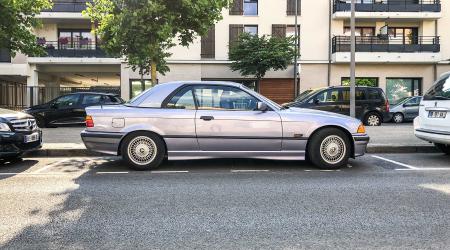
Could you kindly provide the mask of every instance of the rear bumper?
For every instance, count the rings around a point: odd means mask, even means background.
[[[448,145],[450,145],[450,132],[442,131],[430,130],[428,129],[418,128],[416,129],[415,130],[415,136],[423,140],[430,142]]]
[[[17,156],[26,152],[38,150],[42,147],[42,131],[38,130],[39,131],[35,131],[24,133],[8,132],[0,133],[0,158],[5,157]],[[39,133],[39,141],[32,142],[28,143],[24,143],[24,136],[33,133],[37,132]]]
[[[370,137],[367,135],[353,135],[354,147],[354,157],[363,156],[367,151],[367,146],[370,140]]]
[[[81,133],[81,137],[87,149],[91,151],[98,152],[106,154],[115,155],[119,155],[119,149],[120,143],[125,134],[121,133],[94,132],[84,130]]]

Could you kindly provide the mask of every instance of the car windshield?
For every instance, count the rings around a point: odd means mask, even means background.
[[[278,109],[279,111],[282,107],[280,105],[267,98],[266,97],[261,95],[245,86],[246,85],[241,85],[241,88],[245,89],[246,91],[251,93],[252,95],[265,102]]]
[[[392,103],[393,106],[401,104],[405,102],[412,97],[404,97],[402,98],[401,98]]]
[[[307,90],[301,93],[294,101],[295,102],[303,102],[313,95],[314,95],[320,91],[324,89],[325,88],[322,88],[318,89],[313,89]]]
[[[423,99],[426,100],[450,100],[450,74],[440,79],[425,95]]]

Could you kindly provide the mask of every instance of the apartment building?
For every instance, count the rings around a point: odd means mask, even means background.
[[[212,28],[207,36],[199,38],[187,48],[178,46],[170,50],[173,54],[168,61],[171,72],[157,77],[159,82],[179,80],[227,80],[240,82],[280,103],[291,101],[295,96],[296,84],[299,92],[313,88],[347,84],[349,75],[350,41],[350,0],[235,0],[231,8],[223,11],[223,19]],[[28,105],[40,103],[63,93],[64,88],[112,90],[119,92],[124,99],[129,99],[150,86],[149,76],[145,76],[145,84],[141,83],[139,74],[131,70],[123,60],[108,57],[100,48],[101,41],[92,34],[90,21],[82,15],[86,0],[55,0],[53,8],[42,12],[38,17],[43,21],[43,27],[35,30],[38,43],[45,47],[48,55],[41,57],[28,57],[19,54],[12,59],[6,50],[0,50],[0,105],[22,102]],[[437,0],[357,0],[357,71],[358,83],[379,86],[385,90],[389,99],[393,101],[404,96],[422,94],[440,74],[450,70],[450,2]],[[229,69],[228,46],[243,32],[261,35],[288,36],[294,35],[296,27],[300,34],[299,81],[295,83],[293,64],[286,71],[269,72],[259,84],[250,76],[243,76]],[[298,27],[295,26],[295,1],[298,1]],[[11,86],[20,86],[19,91],[11,92]]]

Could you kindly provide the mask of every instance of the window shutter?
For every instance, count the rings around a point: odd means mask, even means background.
[[[201,38],[201,58],[215,58],[215,27],[212,27],[208,32],[206,35]]]
[[[234,0],[230,8],[229,14],[232,15],[243,15],[243,0]]]
[[[299,16],[301,12],[301,0],[287,0],[287,15],[295,15],[295,1],[297,1],[297,10]]]
[[[286,25],[274,24],[272,26],[272,36],[275,37],[282,38],[286,37]]]
[[[229,29],[229,44],[230,46],[237,41],[240,35],[241,34],[242,34],[244,30],[244,26],[241,24],[230,24]]]

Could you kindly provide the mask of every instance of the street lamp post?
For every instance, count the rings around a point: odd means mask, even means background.
[[[351,30],[351,42],[350,75],[350,116],[352,117],[356,117],[355,97],[356,89],[356,76],[355,78],[356,72],[356,53],[356,49],[355,22],[355,0],[351,0],[351,18],[350,22]]]
[[[299,35],[298,32],[298,0],[295,0],[295,42],[295,46],[294,50],[295,50],[294,69],[294,97],[297,97],[298,95],[299,90],[297,89],[299,88],[298,83],[298,46],[299,48],[298,40],[299,42],[298,35]]]

